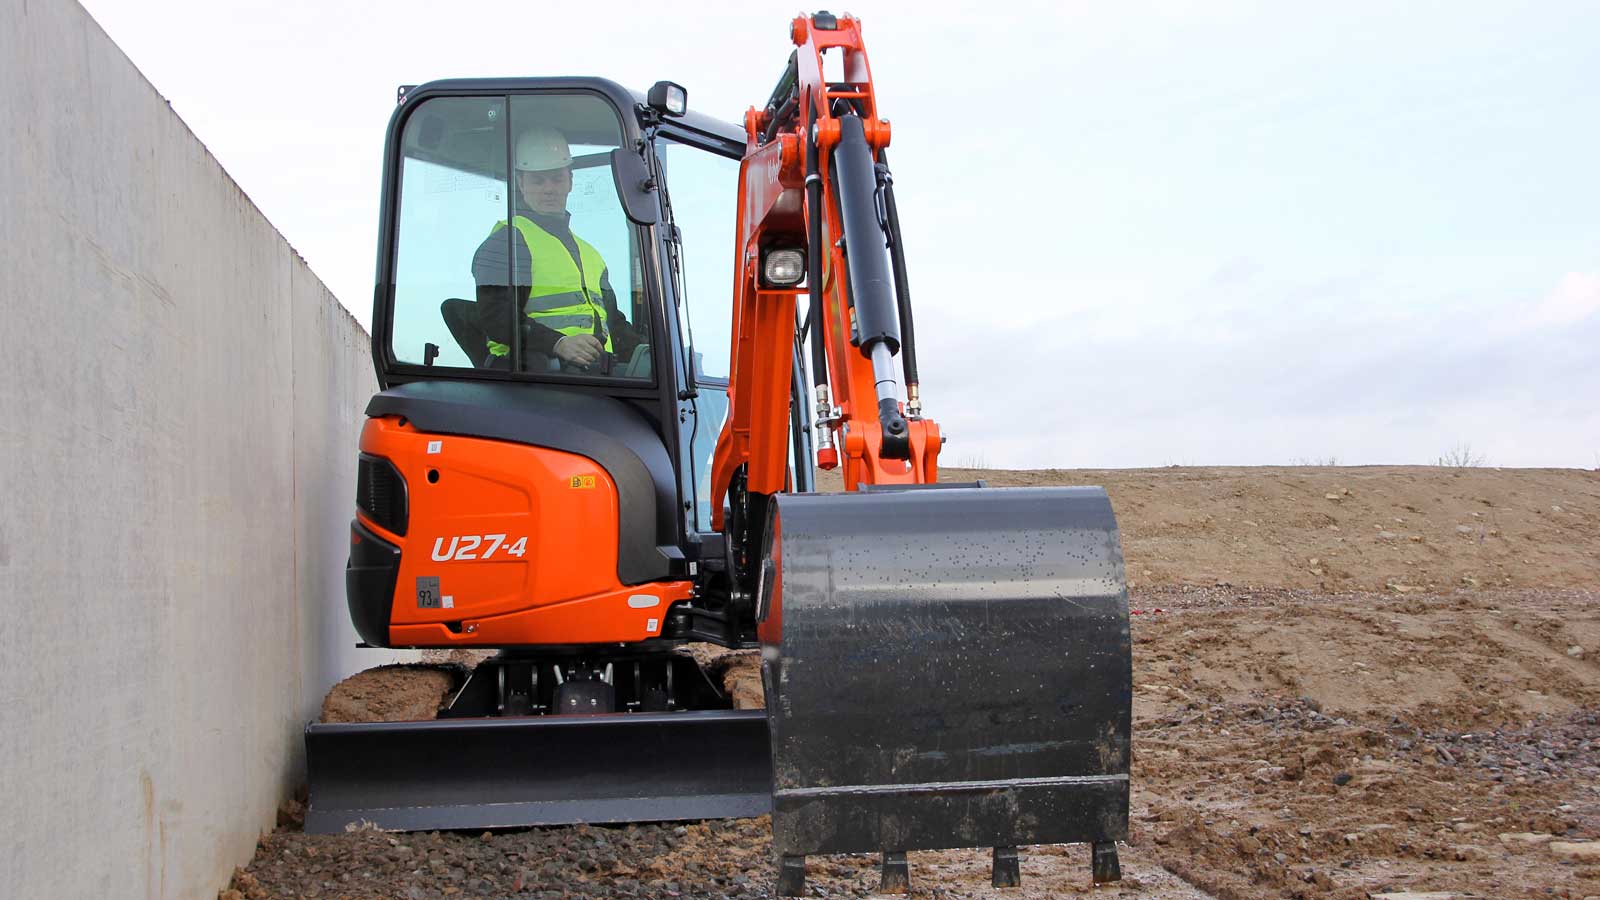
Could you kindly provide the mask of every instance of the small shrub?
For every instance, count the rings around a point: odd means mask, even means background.
[[[1435,465],[1442,467],[1453,467],[1457,468],[1472,467],[1481,467],[1486,465],[1486,458],[1483,454],[1474,452],[1469,443],[1459,443],[1445,454],[1436,459]]]
[[[984,470],[989,468],[984,455],[980,453],[970,453],[964,455],[956,460],[953,468],[966,469]]]

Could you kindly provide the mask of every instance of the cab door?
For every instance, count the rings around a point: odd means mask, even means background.
[[[712,456],[727,414],[733,289],[736,266],[736,226],[740,148],[725,146],[715,150],[663,134],[656,142],[656,152],[666,176],[673,226],[669,231],[669,245],[679,320],[687,350],[686,381],[695,387],[680,409],[681,444],[688,448],[683,475],[685,496],[693,496],[689,526],[702,533],[711,531],[711,504],[721,499],[710,497]]]

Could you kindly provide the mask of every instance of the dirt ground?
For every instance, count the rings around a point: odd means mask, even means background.
[[[1118,513],[1130,575],[1135,672],[1133,810],[1120,885],[1092,889],[1085,846],[1024,847],[1021,889],[989,889],[987,852],[949,851],[910,853],[913,897],[1031,900],[1060,896],[1240,900],[1397,896],[1421,898],[1599,898],[1600,792],[1600,474],[1579,471],[1400,468],[1169,469],[1101,472],[951,472],[952,481],[983,477],[991,484],[1105,484]],[[771,896],[773,868],[766,820],[533,829],[484,835],[460,833],[304,835],[289,811],[222,898],[738,898]],[[875,856],[813,857],[809,882],[814,896],[869,896],[878,885]]]
[[[1152,469],[1011,471],[999,470],[942,470],[942,481],[983,480],[994,487],[1084,484],[1105,487],[1118,517],[1131,586],[1210,585],[1221,581],[1244,586],[1421,593],[1485,587],[1600,587],[1600,471],[1424,467],[1172,467]]]

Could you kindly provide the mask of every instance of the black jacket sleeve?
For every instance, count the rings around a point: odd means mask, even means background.
[[[624,363],[631,358],[635,348],[647,340],[638,328],[628,322],[619,309],[616,295],[609,281],[609,269],[601,273],[602,302],[606,310],[608,329],[612,338],[613,356]]]

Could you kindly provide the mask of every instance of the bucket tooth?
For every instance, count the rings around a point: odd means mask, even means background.
[[[805,855],[785,855],[780,860],[777,889],[778,896],[785,897],[800,897],[804,895],[806,876],[806,868]]]
[[[993,847],[992,886],[998,888],[1019,887],[1021,881],[1019,856],[1015,846]]]
[[[880,893],[891,894],[909,894],[909,871],[906,853],[883,851],[881,859]]]
[[[1094,842],[1092,849],[1092,879],[1094,884],[1102,884],[1121,880],[1120,864],[1116,844],[1112,841]]]

